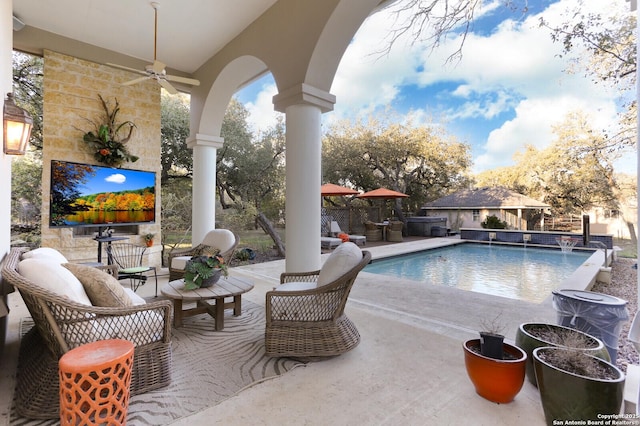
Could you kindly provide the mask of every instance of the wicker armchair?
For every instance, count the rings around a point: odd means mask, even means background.
[[[281,284],[289,283],[305,289],[299,290],[274,290],[266,293],[266,312],[265,347],[267,356],[280,357],[288,357],[306,360],[310,360],[339,355],[356,347],[360,341],[360,334],[351,320],[345,315],[344,310],[351,288],[358,274],[371,260],[370,252],[362,251],[362,260],[345,273],[327,284],[320,287],[315,286],[321,271],[301,273],[283,273],[280,278]],[[345,243],[335,250],[339,250],[347,244],[353,243]]]
[[[218,254],[224,258],[225,263],[230,264],[235,250],[239,242],[238,236],[227,229],[216,229],[208,232],[201,244],[193,247],[174,249],[169,253],[169,281],[180,279],[184,277],[184,267],[186,263],[192,256],[205,255],[213,255]]]
[[[59,378],[58,361],[63,354],[85,343],[112,338],[122,338],[132,341],[135,346],[134,360],[132,371],[131,394],[136,395],[169,385],[171,376],[171,340],[172,306],[168,300],[126,307],[99,307],[77,303],[39,286],[24,278],[17,270],[21,255],[26,249],[12,249],[5,260],[2,270],[2,279],[18,289],[34,321],[34,327],[22,337],[19,354],[15,398],[15,410],[20,416],[37,419],[59,419]]]
[[[365,234],[366,240],[370,242],[374,242],[381,241],[383,236],[382,228],[378,225],[373,222],[369,221],[364,221],[365,230]]]
[[[391,221],[388,226],[387,233],[387,241],[394,242],[403,242],[403,233],[402,235],[404,224],[402,221]]]

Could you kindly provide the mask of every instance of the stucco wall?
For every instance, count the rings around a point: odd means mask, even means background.
[[[122,168],[153,171],[159,171],[161,154],[160,111],[160,88],[153,80],[130,86],[124,86],[120,83],[140,76],[139,75],[54,52],[44,50],[43,162],[42,187],[42,246],[57,248],[71,261],[80,262],[97,261],[97,242],[90,237],[74,237],[71,228],[49,228],[50,166],[51,159],[103,165],[96,162],[82,138],[85,132],[93,128],[85,119],[96,120],[104,113],[98,95],[100,95],[113,106],[116,98],[121,106],[117,122],[130,120],[136,124],[133,136],[127,144],[130,153],[139,157],[138,162],[122,164]],[[160,231],[160,174],[156,173],[156,224],[140,225],[137,235],[127,235],[132,243],[144,245],[143,235],[150,232],[156,234],[154,246],[149,249],[149,264],[159,266],[161,262]]]

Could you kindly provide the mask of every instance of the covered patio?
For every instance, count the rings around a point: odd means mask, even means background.
[[[345,355],[297,368],[281,376],[253,385],[234,396],[203,411],[175,421],[175,425],[208,425],[214,418],[216,424],[306,424],[313,425],[336,424],[369,424],[392,425],[401,423],[435,425],[446,424],[509,425],[520,423],[543,425],[545,421],[537,389],[527,381],[514,401],[509,404],[495,404],[478,396],[467,376],[464,365],[462,342],[475,337],[489,307],[503,311],[502,319],[508,326],[505,332],[508,341],[514,341],[517,324],[532,321],[555,321],[555,313],[549,300],[539,305],[450,288],[418,285],[414,282],[398,279],[390,283],[388,277],[362,272],[356,281],[347,305],[348,315],[356,324],[362,336],[361,344]],[[234,268],[232,274],[252,280],[256,287],[246,295],[246,300],[264,306],[265,293],[273,288],[285,266],[284,260]],[[18,344],[17,334],[19,318],[25,313],[19,297],[13,293],[10,298],[12,313],[9,331],[9,342],[3,358],[2,390],[0,394],[0,411],[8,416],[12,392],[11,363]],[[376,258],[455,243],[460,240],[443,238],[426,239],[422,238],[398,244],[383,244],[368,248]],[[143,286],[139,294],[153,298],[153,286]],[[161,285],[167,282],[166,272],[160,276]]]
[[[320,265],[320,236],[313,230],[320,229],[320,119],[322,114],[332,110],[336,100],[330,91],[336,69],[346,48],[363,21],[385,3],[378,0],[305,2],[304,6],[296,0],[254,0],[237,4],[224,1],[198,2],[157,2],[156,37],[154,33],[154,9],[147,1],[110,3],[102,6],[77,0],[65,0],[44,6],[38,1],[27,0],[19,2],[4,2],[0,9],[3,24],[0,38],[4,61],[0,78],[6,93],[11,91],[11,49],[45,56],[44,101],[43,200],[48,198],[48,164],[51,159],[90,162],[90,157],[76,147],[78,117],[91,117],[94,112],[91,103],[98,95],[120,101],[123,113],[138,124],[139,138],[128,147],[142,156],[135,166],[149,170],[160,169],[159,98],[162,77],[142,78],[135,72],[159,61],[167,66],[162,70],[178,79],[170,84],[191,94],[189,147],[193,150],[193,244],[198,244],[205,233],[215,227],[215,205],[216,151],[224,145],[220,131],[225,110],[234,93],[265,73],[272,73],[279,92],[273,99],[274,109],[286,115],[286,181],[287,271],[317,270]],[[69,240],[66,251],[87,251],[71,233],[46,227],[42,229],[43,245],[56,245],[61,240]],[[9,245],[9,209],[2,215],[7,221],[0,237],[1,251],[7,253]],[[3,154],[3,176],[9,181],[10,156]],[[10,188],[4,187],[1,196],[7,201],[10,196]],[[140,231],[158,233],[159,223],[157,227]],[[199,85],[182,84],[193,79],[199,81]],[[139,78],[135,85],[122,84]],[[49,213],[43,208],[43,222]]]
[[[219,133],[226,106],[235,92],[266,72],[273,73],[279,92],[273,99],[274,109],[286,114],[287,260],[237,268],[234,272],[255,281],[255,288],[246,299],[264,307],[264,294],[276,285],[280,272],[318,269],[324,259],[320,249],[320,117],[338,101],[329,91],[343,52],[362,22],[386,1],[374,0],[325,0],[321,1],[278,0],[171,2],[162,5],[163,27],[159,55],[171,74],[200,80],[200,86],[177,88],[191,92],[191,135],[188,141],[194,155],[193,214],[193,244],[215,225],[215,152],[224,145]],[[510,328],[506,332],[509,341],[514,339],[517,324],[527,321],[554,321],[555,314],[549,302],[537,305],[445,288],[422,288],[411,282],[361,273],[346,308],[362,334],[362,343],[347,355],[299,368],[281,377],[258,384],[217,405],[172,423],[181,425],[220,424],[472,424],[482,425],[545,424],[537,390],[527,382],[513,404],[495,405],[476,395],[465,373],[461,345],[464,340],[477,336],[485,307],[500,307]],[[46,116],[45,145],[54,148],[44,153],[45,163],[62,154],[79,161],[72,138],[66,122],[97,94],[119,98],[130,111],[150,111],[138,149],[146,151],[140,167],[157,170],[159,163],[159,87],[152,79],[137,87],[119,84],[138,76],[104,64],[115,63],[142,70],[150,62],[151,10],[146,1],[105,3],[65,0],[43,4],[36,0],[9,1],[0,3],[0,84],[5,94],[11,91],[11,55],[13,48],[45,56],[58,66],[61,87],[45,103],[45,114],[74,101],[78,110],[65,109],[63,114]],[[0,414],[8,423],[13,385],[20,319],[26,315],[18,293],[9,294],[8,339],[2,357]],[[0,258],[10,250],[10,185],[0,187],[0,221]],[[422,239],[405,243],[370,248],[378,256],[429,247],[446,239]],[[44,227],[42,241],[74,244],[73,235],[60,230],[52,231]],[[11,156],[1,153],[0,177],[6,182],[11,182]],[[14,32],[14,14],[25,26]],[[43,180],[43,200],[50,182]],[[210,33],[210,29],[221,29],[222,36]]]

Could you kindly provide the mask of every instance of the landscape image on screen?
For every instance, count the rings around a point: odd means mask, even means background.
[[[120,224],[147,223],[155,221],[155,172],[120,169],[84,164],[51,160],[50,226],[55,227],[116,225]]]

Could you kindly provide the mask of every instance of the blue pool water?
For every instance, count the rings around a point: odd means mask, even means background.
[[[447,247],[419,252],[375,261],[365,267],[364,271],[379,274],[437,285],[441,285],[499,296],[535,302],[541,302],[582,264],[591,256],[592,252],[579,252],[563,253],[559,250],[528,248],[494,245],[472,244],[465,243]]]

